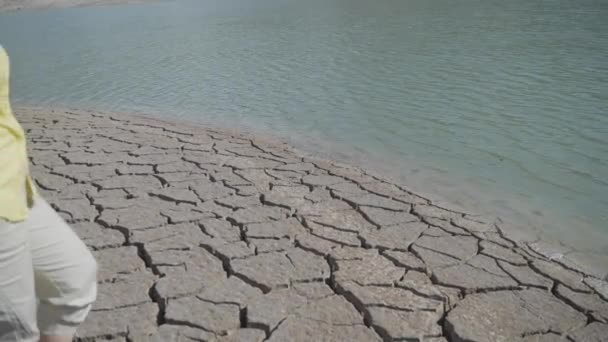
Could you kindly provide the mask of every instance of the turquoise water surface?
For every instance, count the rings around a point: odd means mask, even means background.
[[[388,0],[221,0],[177,0],[151,4],[30,11],[0,14],[0,41],[12,55],[14,103],[81,107],[115,111],[136,111],[251,129],[287,137],[304,149],[364,165],[456,205],[533,226],[572,243],[608,252],[608,19],[608,2],[591,0],[506,1]]]

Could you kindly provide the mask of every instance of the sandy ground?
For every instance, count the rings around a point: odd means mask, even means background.
[[[16,114],[28,133],[33,175],[41,193],[93,251],[99,265],[99,298],[78,336],[79,341],[386,341],[557,341],[604,341],[608,333],[608,261],[603,257],[582,254],[560,245],[553,245],[532,236],[522,237],[495,220],[444,208],[398,184],[353,167],[305,156],[288,145],[246,134],[122,114],[17,107]]]
[[[74,7],[87,6],[110,5],[130,3],[140,3],[153,1],[155,0],[0,0],[0,11],[11,11],[29,9],[40,9],[58,7]]]

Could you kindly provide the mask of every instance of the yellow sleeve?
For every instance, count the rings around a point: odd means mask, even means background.
[[[22,138],[24,137],[24,133],[17,121],[13,116],[10,104],[10,89],[9,85],[10,71],[10,65],[8,56],[5,51],[0,45],[0,129],[0,140],[3,134],[10,134],[16,137]]]
[[[28,209],[28,204],[31,204],[34,198],[34,187],[28,176],[29,172],[25,135],[23,130],[13,115],[9,98],[9,87],[10,67],[8,55],[0,45],[0,217],[15,222],[23,220],[27,217]]]
[[[8,56],[2,46],[0,46],[0,118],[7,117],[10,110],[9,100],[9,63]]]

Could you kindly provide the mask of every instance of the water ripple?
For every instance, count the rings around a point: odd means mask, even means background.
[[[137,7],[91,8],[28,12],[0,16],[0,39],[9,49],[13,60],[14,96],[17,102],[98,107],[106,110],[149,111],[215,123],[242,125],[287,136],[309,148],[365,160],[378,160],[371,167],[384,167],[429,191],[437,191],[455,202],[495,212],[519,217],[543,215],[539,225],[563,234],[574,225],[605,232],[608,247],[608,100],[606,93],[608,78],[608,8],[594,0],[502,1],[463,0],[456,7],[449,1],[338,0],[322,1],[271,0],[245,1],[180,0]]]

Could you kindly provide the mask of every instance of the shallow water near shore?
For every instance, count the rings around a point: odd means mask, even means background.
[[[398,179],[407,185],[465,209],[501,216],[504,220],[528,224],[568,242],[608,253],[608,20],[608,4],[597,1],[462,1],[456,6],[449,1],[343,0],[319,1],[274,0],[248,1],[242,0],[206,1],[169,1],[156,4],[50,10],[0,14],[0,42],[9,50],[13,65],[13,100],[18,103],[136,112],[245,128],[285,137],[304,149],[362,166]]]

